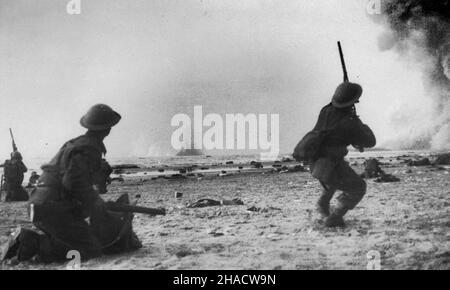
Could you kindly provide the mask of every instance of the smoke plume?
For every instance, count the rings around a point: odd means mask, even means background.
[[[426,92],[433,101],[433,108],[426,120],[414,120],[414,114],[401,120],[402,126],[413,126],[407,130],[410,138],[404,138],[395,144],[399,147],[414,149],[425,149],[443,150],[450,149],[450,0],[384,0],[382,8],[382,16],[390,28],[390,32],[380,37],[379,42],[380,50],[394,49],[407,57],[411,57],[422,66],[425,78],[424,83]]]

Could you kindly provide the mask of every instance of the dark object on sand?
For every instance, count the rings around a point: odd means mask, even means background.
[[[121,177],[113,177],[115,178],[111,178],[111,182],[114,181],[124,182],[124,179]]]
[[[293,162],[293,160],[292,159],[287,157],[283,157],[281,160],[281,162]]]
[[[182,198],[183,194],[182,192],[175,192],[175,198],[180,199],[178,198]]]
[[[165,209],[163,208],[150,208],[132,205],[128,204],[113,202],[110,201],[105,203],[107,209],[111,211],[118,212],[137,213],[141,213],[151,215],[165,215],[166,213]]]
[[[225,164],[230,165],[235,163],[232,161],[227,161]]]
[[[300,165],[295,165],[297,166],[291,167],[288,168],[288,172],[292,172],[290,173],[297,172],[305,172],[307,171],[304,167]]]
[[[138,169],[139,167],[138,165],[134,164],[121,164],[117,165],[114,165],[110,167],[114,170],[119,169]]]
[[[158,172],[162,172],[166,171],[162,168],[158,169]]]
[[[436,165],[450,165],[450,153],[446,153],[448,154],[443,154],[438,156],[434,163]]]
[[[242,205],[244,204],[240,199],[236,198],[235,199],[229,200],[223,200],[219,201],[211,199],[201,199],[195,202],[191,203],[186,206],[188,208],[199,208],[212,206],[229,205]]]
[[[254,168],[263,168],[263,166],[261,162],[257,162],[253,161],[250,163]]]
[[[380,164],[378,160],[374,158],[367,160],[364,164],[365,166],[364,171],[361,175],[362,178],[372,178],[381,177],[386,174],[385,173],[380,167]]]
[[[431,163],[429,159],[428,158],[424,158],[416,161],[410,160],[409,160],[407,164],[409,166],[426,166],[431,165]]]
[[[186,173],[186,170],[184,169],[179,169],[179,171],[178,169],[179,173],[184,174]]]
[[[385,174],[380,177],[374,180],[374,181],[378,183],[391,182],[399,182],[400,180],[400,179],[390,174]]]
[[[187,178],[181,174],[172,174],[169,179],[182,179]]]
[[[247,209],[248,211],[257,212],[265,213],[270,211],[275,210],[279,211],[283,209],[274,207],[271,206],[262,208],[254,206],[251,207]]]

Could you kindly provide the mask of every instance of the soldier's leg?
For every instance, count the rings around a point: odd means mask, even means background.
[[[2,251],[0,254],[0,261],[6,260],[15,257],[20,261],[25,261],[30,259],[38,253],[39,249],[39,243],[41,234],[33,230],[29,229],[23,228],[19,226],[10,236],[8,240],[4,246],[3,244]]]
[[[43,262],[51,262],[61,260],[65,260],[67,252],[71,250],[76,250],[80,252],[82,261],[101,255],[101,246],[94,234],[87,221],[73,213],[70,207],[66,208],[60,205],[35,205],[32,212],[33,224],[46,234],[40,240],[40,246],[39,255]]]
[[[317,202],[316,208],[319,213],[322,217],[326,217],[329,216],[330,212],[330,202],[333,196],[336,191],[336,187],[335,189],[332,185],[325,184],[327,183],[321,181],[320,183],[323,189],[321,194]]]
[[[336,168],[336,174],[332,183],[337,189],[342,190],[342,192],[337,198],[337,204],[325,222],[327,226],[343,226],[344,222],[342,217],[350,210],[354,208],[362,199],[366,192],[366,184],[364,180],[350,167],[348,163],[343,161],[344,162],[340,162]]]

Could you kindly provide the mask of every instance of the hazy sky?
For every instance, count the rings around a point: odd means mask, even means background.
[[[105,142],[110,156],[151,155],[172,153],[170,138],[174,129],[169,123],[175,113],[193,114],[193,106],[202,104],[204,113],[271,113],[280,115],[281,152],[290,152],[300,138],[314,125],[320,108],[328,103],[335,88],[343,79],[336,45],[337,39],[342,41],[351,80],[361,83],[365,92],[357,109],[362,119],[372,127],[381,143],[402,133],[398,127],[392,126],[393,114],[405,104],[420,119],[429,108],[429,100],[424,93],[420,69],[414,62],[408,63],[393,52],[383,52],[378,49],[377,38],[384,30],[383,26],[373,22],[366,13],[366,0],[302,0],[254,1],[170,0],[81,0],[82,10],[80,15],[66,14],[66,0],[0,0],[0,155],[6,158],[11,150],[8,128],[12,126],[20,151],[27,157],[52,156],[65,141],[84,132],[78,120],[91,105],[102,102],[110,105],[122,115],[122,119]]]

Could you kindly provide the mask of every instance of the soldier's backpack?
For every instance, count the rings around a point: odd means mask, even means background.
[[[333,130],[312,130],[305,135],[299,142],[294,149],[293,158],[300,162],[303,161],[303,162],[311,160],[317,159],[319,151],[324,140],[329,134]]]

